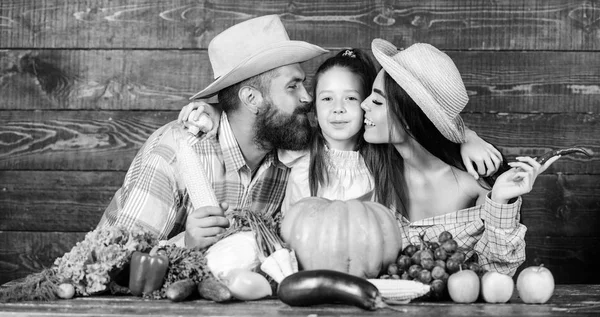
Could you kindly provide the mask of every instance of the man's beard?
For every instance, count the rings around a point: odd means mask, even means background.
[[[255,142],[263,149],[277,149],[298,151],[306,149],[309,145],[311,134],[311,126],[307,116],[307,112],[311,110],[308,104],[298,108],[291,114],[285,114],[276,108],[269,99],[264,99],[266,110],[258,115],[254,127],[255,133]]]

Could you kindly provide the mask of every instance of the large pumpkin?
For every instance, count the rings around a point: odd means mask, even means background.
[[[377,277],[381,271],[396,260],[398,253],[401,249],[401,235],[395,217],[389,209],[378,203],[355,200],[342,201],[338,200],[332,201],[324,198],[308,197],[297,202],[286,212],[281,225],[281,235],[283,239],[296,253],[301,269],[305,270],[318,269],[328,269],[340,271],[362,277],[371,278]]]

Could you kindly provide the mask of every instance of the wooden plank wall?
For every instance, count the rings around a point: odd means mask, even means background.
[[[514,0],[425,0],[405,1],[323,0],[261,1],[207,0],[103,0],[87,1],[65,0],[2,0],[0,4],[0,283],[31,273],[51,264],[93,228],[121,182],[133,156],[150,133],[164,123],[174,120],[189,96],[212,82],[206,47],[215,34],[236,23],[263,14],[280,14],[292,39],[303,39],[334,51],[346,47],[370,48],[370,41],[377,37],[386,38],[402,48],[416,42],[428,42],[447,52],[457,62],[472,100],[463,115],[467,125],[495,144],[511,159],[518,155],[538,155],[552,148],[579,145],[597,154],[600,149],[600,1]],[[600,158],[564,157],[538,180],[531,194],[524,197],[522,220],[527,226],[527,265],[543,263],[552,270],[558,283],[600,283],[600,276],[594,272],[600,240]],[[304,64],[309,76],[324,57]]]

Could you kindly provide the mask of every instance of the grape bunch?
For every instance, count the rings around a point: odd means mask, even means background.
[[[381,279],[395,279],[416,280],[432,286],[431,299],[436,300],[447,298],[447,280],[450,275],[460,270],[472,270],[479,275],[485,273],[483,268],[478,263],[476,254],[467,260],[465,250],[460,249],[457,243],[453,238],[451,233],[444,231],[439,236],[437,242],[424,241],[423,237],[420,238],[421,245],[410,244],[403,249],[398,256],[396,262],[388,265],[387,272],[380,276]]]

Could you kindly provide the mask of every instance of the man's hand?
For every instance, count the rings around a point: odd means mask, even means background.
[[[210,206],[198,208],[188,215],[186,222],[185,245],[189,248],[194,248],[203,249],[208,247],[215,243],[218,239],[217,236],[225,231],[230,225],[229,221],[225,216],[224,211],[228,209],[228,203],[221,203],[220,207]]]
[[[479,179],[479,175],[485,176],[489,176],[495,173],[501,165],[502,157],[500,152],[490,144],[482,139],[472,130],[466,130],[466,143],[462,143],[460,150],[462,159],[468,173],[476,179]]]

